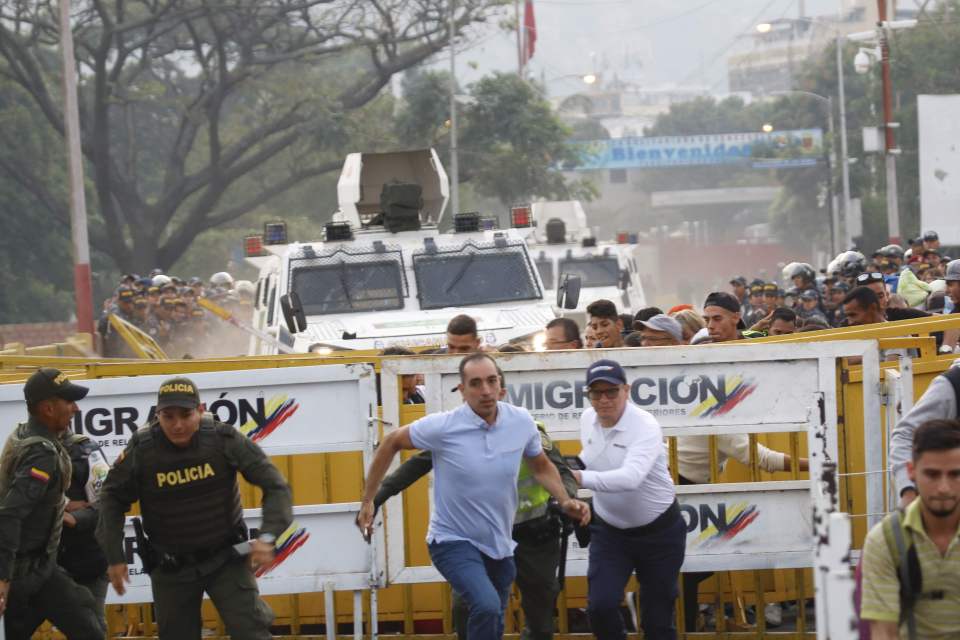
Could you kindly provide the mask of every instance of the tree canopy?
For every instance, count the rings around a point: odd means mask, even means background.
[[[588,182],[567,180],[556,167],[562,164],[575,164],[579,158],[569,144],[571,132],[551,109],[539,87],[511,73],[493,73],[469,86],[459,99],[463,102],[458,109],[460,127],[458,139],[461,181],[472,186],[479,195],[496,200],[505,207],[537,197],[590,200],[597,193]],[[397,137],[410,146],[438,146],[445,158],[449,158],[449,76],[446,72],[414,71],[403,80],[404,104],[397,117]]]
[[[122,269],[144,271],[154,266],[168,267],[183,255],[198,234],[246,214],[305,181],[340,167],[343,144],[357,128],[351,117],[374,101],[393,75],[428,59],[449,44],[447,0],[194,0],[78,0],[72,18],[80,96],[82,147],[87,166],[91,246],[109,255]],[[58,137],[65,131],[61,109],[58,19],[55,0],[14,0],[0,4],[0,79],[19,86]],[[66,198],[29,162],[0,165],[5,174],[59,220],[67,220]],[[467,0],[456,3],[455,23],[461,35],[496,12],[503,0]],[[0,140],[8,145],[19,132],[4,128]]]

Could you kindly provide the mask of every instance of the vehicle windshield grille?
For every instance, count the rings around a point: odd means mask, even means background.
[[[542,282],[545,289],[550,290],[554,289],[554,261],[548,258],[538,258],[535,263]]]
[[[596,257],[566,258],[559,261],[559,273],[581,276],[581,287],[592,287],[615,286],[619,285],[619,269],[618,262],[615,256],[597,256]]]
[[[420,249],[413,254],[413,266],[417,284],[418,296],[422,310],[456,306],[465,306],[522,300],[541,299],[543,294],[537,280],[535,269],[522,241],[494,243],[478,243],[468,242],[455,248]]]
[[[291,260],[291,275],[288,290],[297,292],[306,316],[402,309],[408,292],[404,273],[402,253],[399,247],[379,245],[378,247],[340,247],[329,253],[317,254],[308,249]]]

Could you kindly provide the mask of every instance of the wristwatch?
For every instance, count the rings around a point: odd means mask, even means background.
[[[259,542],[264,543],[270,545],[275,545],[276,539],[277,538],[275,535],[268,533],[261,533],[257,539]]]

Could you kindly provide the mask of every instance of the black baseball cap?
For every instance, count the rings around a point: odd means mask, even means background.
[[[40,368],[29,377],[23,388],[25,400],[29,406],[44,400],[55,397],[74,402],[81,400],[88,394],[89,388],[71,382],[67,376],[57,369],[51,368]]]
[[[729,293],[725,292],[713,292],[708,295],[704,303],[704,308],[711,306],[718,306],[734,313],[739,313],[741,310],[741,304],[736,297]]]
[[[712,292],[707,297],[703,305],[704,309],[709,306],[717,306],[725,309],[733,313],[741,313],[741,305],[738,299],[730,293],[724,292]],[[743,319],[739,318],[737,328],[742,330],[746,328]],[[762,292],[762,288],[759,290]]]
[[[198,388],[193,381],[185,377],[176,377],[167,380],[162,383],[158,391],[158,396],[156,408],[157,411],[168,407],[197,408],[200,404],[200,400]]]
[[[729,284],[734,284],[746,287],[748,282],[744,276],[737,276],[729,281]]]
[[[587,369],[586,382],[587,387],[598,381],[604,381],[613,384],[627,384],[625,371],[620,364],[613,360],[607,359],[602,359],[595,362]]]

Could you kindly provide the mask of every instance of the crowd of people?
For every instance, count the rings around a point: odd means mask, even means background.
[[[169,356],[177,358],[246,353],[247,336],[241,331],[220,321],[198,303],[199,299],[204,298],[241,318],[249,318],[253,310],[255,287],[250,281],[236,280],[227,272],[214,273],[206,283],[199,276],[185,279],[164,274],[155,268],[147,278],[132,273],[124,275],[111,297],[105,300],[98,328],[102,343],[102,354],[108,357],[132,357],[136,355],[109,318],[111,314],[134,326],[153,339]]]
[[[793,262],[783,268],[783,279],[791,286],[787,289],[776,283],[736,276],[730,280],[730,290],[710,292],[699,309],[686,303],[665,310],[647,306],[632,315],[619,312],[611,300],[595,300],[587,308],[587,324],[582,334],[573,321],[557,319],[547,326],[543,345],[546,349],[640,347],[710,343],[912,319],[960,312],[960,261],[941,254],[936,232],[926,233],[905,251],[898,245],[888,245],[876,251],[870,259],[855,251],[842,252],[820,273],[809,264]],[[949,330],[935,334],[940,353],[957,351],[960,332]],[[564,330],[550,328],[563,325]]]
[[[768,331],[773,311],[783,307],[792,308],[797,314],[798,329],[809,330],[864,324],[859,313],[851,317],[846,311],[847,297],[856,287],[865,286],[877,293],[881,314],[887,320],[892,321],[952,312],[960,308],[960,285],[952,284],[960,281],[960,264],[941,252],[939,237],[934,230],[910,241],[908,250],[894,243],[877,249],[870,258],[857,251],[842,252],[824,269],[818,273],[810,264],[793,262],[783,268],[783,278],[790,288],[784,289],[777,284],[755,279],[749,282],[741,275],[730,280],[733,292],[741,301],[741,312],[745,327],[759,331]]]
[[[857,252],[844,252],[821,274],[808,264],[793,263],[784,267],[784,279],[793,286],[787,291],[775,283],[731,279],[731,290],[708,293],[700,309],[681,304],[666,311],[652,306],[631,314],[621,314],[612,300],[600,299],[588,304],[585,328],[567,316],[552,319],[545,327],[539,347],[548,350],[696,345],[917,318],[960,310],[960,260],[946,260],[928,233],[924,251],[905,251],[894,245],[882,248],[870,259]],[[684,538],[675,532],[673,480],[666,469],[658,423],[648,414],[631,415],[624,370],[614,361],[598,360],[586,374],[591,408],[581,418],[582,459],[588,471],[569,470],[562,461],[551,460],[563,478],[571,473],[579,486],[594,490],[588,580],[588,618],[597,638],[623,638],[624,626],[617,611],[627,579],[634,572],[641,584],[641,621],[646,637],[675,638],[671,617],[677,582],[683,585],[683,618],[687,632],[704,628],[705,619],[697,597],[699,583],[712,574],[696,572],[678,574],[684,550],[668,546]],[[530,521],[520,508],[511,533],[517,545],[515,570],[501,572],[490,559],[507,556],[507,551],[462,543],[474,539],[461,528],[470,519],[454,509],[434,513],[428,538],[433,562],[466,603],[457,628],[461,636],[500,637],[506,590],[513,577],[521,590],[521,602],[553,602],[558,590],[554,579],[537,580],[536,575],[555,576],[560,559],[555,552],[560,529],[557,524],[540,524],[544,535],[531,547],[517,523]],[[459,428],[472,435],[473,417],[465,410],[429,416],[431,436],[418,435],[425,427],[418,422],[383,450],[381,459],[375,462],[358,525],[369,528],[378,506],[430,470],[443,475],[461,501],[468,493],[452,470],[441,472],[436,455],[459,461]],[[445,345],[428,353],[464,354],[461,388],[468,407],[494,427],[497,423],[496,399],[504,399],[505,379],[495,362],[475,358],[484,351],[516,352],[526,348],[515,344],[483,345],[474,318],[462,314],[449,321]],[[678,483],[697,484],[711,482],[711,445],[707,436],[677,437]],[[889,576],[864,583],[864,625],[880,630],[896,607],[884,599]],[[768,471],[808,470],[808,460],[762,446],[755,452],[761,468]],[[750,465],[749,436],[736,434],[719,437],[716,446],[719,467],[731,458]],[[433,451],[433,461],[410,463],[384,480],[384,491],[377,490],[389,460],[398,450],[414,447]],[[954,450],[960,438],[960,423],[938,424],[941,434],[914,451],[915,460],[929,449]],[[404,403],[424,403],[421,377],[407,374],[401,380]],[[563,510],[572,510],[576,491],[561,492],[554,481],[539,498],[554,497]],[[549,638],[553,623],[548,617],[540,627],[535,616],[529,616],[524,636]],[[770,627],[781,623],[782,607],[774,602],[761,612]],[[957,332],[946,331],[937,338],[943,352],[957,349]],[[522,470],[518,487],[522,504],[532,504]],[[623,437],[622,452],[611,458],[605,446]],[[383,355],[413,355],[406,348],[390,347]],[[902,494],[906,505],[919,489],[907,485]],[[535,459],[537,452],[528,442],[521,457]],[[956,533],[955,509],[950,510],[949,532]],[[938,418],[955,418],[957,411],[947,408]],[[872,577],[883,571],[873,565],[863,568]],[[653,547],[663,554],[657,562],[650,561]],[[619,498],[636,495],[628,504]],[[446,462],[459,470],[462,462]],[[475,383],[471,376],[483,369]]]

